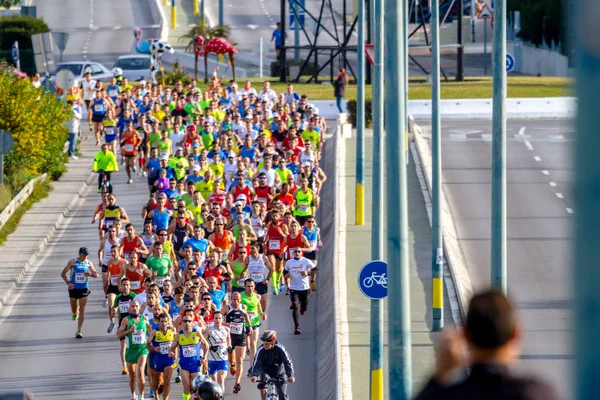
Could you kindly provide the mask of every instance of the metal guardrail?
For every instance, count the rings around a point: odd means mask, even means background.
[[[35,186],[38,182],[47,178],[47,174],[45,172],[44,174],[33,179],[29,181],[21,191],[11,201],[4,209],[0,214],[0,230],[12,216],[21,204],[25,202],[32,193]]]

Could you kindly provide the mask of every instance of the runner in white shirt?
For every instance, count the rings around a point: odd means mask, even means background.
[[[302,256],[302,249],[298,247],[292,250],[293,258],[287,261],[284,268],[284,274],[289,275],[290,279],[290,298],[292,302],[293,314],[293,318],[295,327],[294,334],[301,334],[299,326],[299,314],[304,315],[307,310],[308,302],[308,297],[310,293],[310,276],[318,270],[312,262]]]
[[[266,81],[265,80],[263,89],[259,92],[258,97],[259,99],[264,100],[271,102],[277,99],[277,95],[275,91],[274,90],[270,88],[270,82]]]
[[[91,80],[91,73],[85,73],[85,79],[81,83],[83,90],[83,98],[85,102],[86,106],[86,110],[89,110],[90,102],[94,99],[95,93],[96,80]],[[92,128],[91,119],[92,117],[91,113],[88,113],[88,122],[90,126],[90,131]]]

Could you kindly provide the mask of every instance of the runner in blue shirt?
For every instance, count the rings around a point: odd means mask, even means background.
[[[280,51],[282,43],[282,37],[281,24],[278,22],[276,25],[276,29],[273,31],[271,41],[275,40],[275,46],[277,57],[281,56],[280,55]],[[285,37],[287,40],[287,34],[286,32]]]

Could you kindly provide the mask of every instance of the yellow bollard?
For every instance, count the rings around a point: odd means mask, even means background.
[[[199,0],[193,0],[193,12],[194,16],[198,16],[199,14]]]
[[[372,383],[371,392],[371,400],[383,400],[383,369],[371,370]]]
[[[364,215],[365,211],[364,200],[364,188],[362,184],[357,182],[356,184],[355,193],[356,197],[355,202],[355,225],[360,226],[364,225]]]
[[[177,19],[176,14],[176,9],[175,2],[173,2],[171,9],[171,21],[172,29],[176,29],[177,23],[176,24]]]

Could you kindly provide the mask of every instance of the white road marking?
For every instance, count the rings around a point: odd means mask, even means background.
[[[549,175],[549,171],[547,170],[542,170],[541,172],[545,175]]]
[[[550,142],[564,142],[566,141],[563,135],[548,135],[548,138]]]
[[[562,193],[556,193],[556,196],[561,199],[564,199],[564,197]]]
[[[528,150],[532,151],[533,149],[533,147],[531,143],[528,139],[526,139],[524,134],[526,129],[526,127],[522,127],[519,129],[518,136],[520,136],[524,141],[524,143]]]
[[[556,182],[549,182],[549,185],[552,187],[556,187]]]
[[[115,26],[112,28],[115,30],[120,30],[122,27],[119,25]]]
[[[462,133],[450,133],[449,136],[450,139],[453,140],[466,140],[467,138],[466,134]]]
[[[538,162],[542,161],[540,160],[542,159],[538,156],[534,156],[534,160]]]
[[[491,142],[492,140],[492,134],[481,134],[482,140],[485,142]]]
[[[574,210],[570,208],[566,208],[566,211],[570,214],[574,213]]]
[[[258,25],[252,24],[248,24],[247,27],[253,30],[256,30],[258,27]]]

